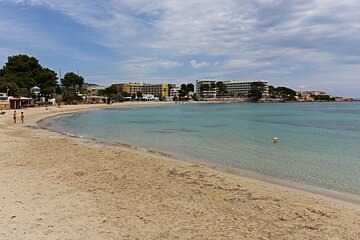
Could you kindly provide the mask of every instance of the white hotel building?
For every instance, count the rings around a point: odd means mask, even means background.
[[[244,97],[248,96],[251,90],[251,83],[256,82],[260,82],[264,84],[265,90],[263,93],[263,97],[265,98],[269,96],[268,87],[268,82],[266,81],[257,80],[251,81],[238,81],[233,80],[229,81],[223,81],[227,88],[227,91],[233,95],[235,97]],[[216,84],[217,81],[214,79],[202,79],[196,81],[196,93],[199,98],[199,99],[206,100],[211,99],[215,99],[217,95],[217,90],[215,86],[215,88],[211,88],[204,90],[204,85],[207,85]]]
[[[202,79],[196,81],[196,94],[199,99],[204,100],[212,99],[216,99],[216,95],[217,91],[216,86],[215,88],[211,88],[211,85],[216,85],[216,80],[214,79]],[[209,87],[204,89],[204,86],[206,85]]]
[[[268,82],[266,81],[257,80],[251,81],[246,81],[242,82],[233,80],[231,81],[223,81],[223,82],[226,86],[229,93],[233,93],[236,96],[246,96],[250,93],[251,89],[251,83],[256,82],[260,82],[264,84],[265,90],[263,93],[263,97],[268,97],[269,95],[268,86]]]

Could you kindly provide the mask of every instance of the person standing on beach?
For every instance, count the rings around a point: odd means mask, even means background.
[[[16,122],[16,111],[14,111],[13,115],[14,125]]]
[[[21,120],[23,124],[24,122],[24,115],[22,111],[21,113]]]

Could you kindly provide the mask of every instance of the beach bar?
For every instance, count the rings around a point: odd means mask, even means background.
[[[34,100],[31,98],[23,97],[17,98],[10,96],[9,97],[5,97],[7,98],[8,106],[8,107],[4,109],[17,109],[25,107],[34,106]]]

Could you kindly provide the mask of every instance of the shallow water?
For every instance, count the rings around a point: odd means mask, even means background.
[[[53,129],[70,134],[93,137],[107,141],[115,141],[129,144],[152,150],[165,152],[199,161],[222,165],[227,167],[243,169],[270,176],[307,184],[323,188],[360,195],[360,103],[268,103],[261,104],[243,103],[235,104],[186,104],[105,109],[64,116],[53,119],[51,124]],[[280,138],[279,144],[272,143],[274,135]]]

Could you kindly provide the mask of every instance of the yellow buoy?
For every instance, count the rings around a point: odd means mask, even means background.
[[[274,144],[280,143],[279,142],[279,138],[278,137],[274,137],[273,140]]]

